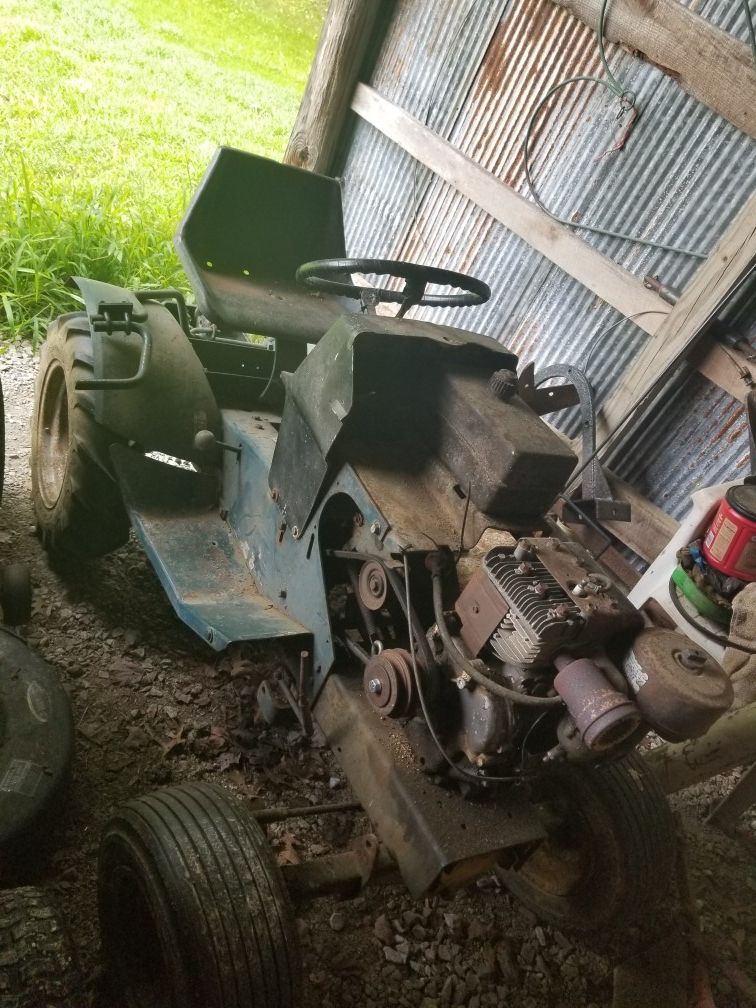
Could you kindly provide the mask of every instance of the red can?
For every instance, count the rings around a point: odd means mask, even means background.
[[[746,484],[731,487],[721,501],[716,514],[703,539],[702,552],[707,562],[717,571],[744,581],[756,581],[756,486]]]

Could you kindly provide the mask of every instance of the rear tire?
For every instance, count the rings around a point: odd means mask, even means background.
[[[110,462],[109,445],[118,439],[96,423],[93,392],[76,390],[77,380],[94,377],[92,340],[86,315],[77,313],[60,317],[51,324],[40,357],[40,367],[37,375],[32,426],[32,499],[39,532],[44,546],[52,555],[91,558],[106,554],[122,545],[128,538],[129,522]]]
[[[600,766],[579,767],[567,764],[553,770],[543,781],[536,798],[557,813],[548,837],[517,870],[500,870],[498,875],[513,895],[545,921],[562,931],[588,934],[603,931],[606,939],[654,913],[668,898],[674,874],[676,839],[673,818],[657,779],[636,753],[624,759]]]
[[[299,1003],[301,971],[296,930],[286,887],[264,832],[247,810],[219,787],[207,784],[187,784],[160,790],[130,802],[117,811],[105,830],[99,860],[99,902],[103,949],[113,993],[128,1008],[150,1008],[169,1004],[174,1008],[295,1008]]]
[[[81,979],[70,941],[57,913],[40,890],[29,887],[0,891],[0,1004],[15,1008],[68,1008],[81,1003]]]

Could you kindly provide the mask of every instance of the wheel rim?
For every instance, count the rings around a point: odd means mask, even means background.
[[[570,822],[566,816],[577,812],[572,806],[566,815],[564,808],[559,810],[561,820],[556,828],[552,825],[545,840],[541,843],[520,867],[519,874],[531,887],[546,897],[568,897],[586,883],[594,869],[593,858],[590,849],[590,837],[585,824],[579,820]]]
[[[108,936],[117,955],[117,978],[119,993],[130,1008],[170,1008],[175,1003],[171,988],[169,967],[164,956],[160,933],[150,902],[139,875],[124,864],[114,870],[108,929]]]
[[[560,788],[546,788],[538,803],[544,819],[547,836],[515,870],[508,869],[501,875],[511,892],[559,926],[560,921],[574,930],[592,931],[611,915],[622,890],[624,876],[612,840],[610,824],[598,808],[592,807],[587,794],[580,789],[573,791],[565,780]]]
[[[69,421],[67,387],[63,367],[55,361],[47,371],[42,392],[40,414],[38,422],[36,464],[39,489],[43,502],[48,509],[54,507],[62,492],[68,462],[69,442]]]

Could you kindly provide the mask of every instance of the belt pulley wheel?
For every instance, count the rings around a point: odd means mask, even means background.
[[[385,649],[380,655],[371,657],[365,666],[364,675],[364,684],[366,693],[371,703],[383,717],[403,717],[408,715],[414,704],[415,694],[411,655],[404,648]]]
[[[388,588],[386,575],[383,567],[380,563],[373,561],[366,561],[362,566],[359,573],[358,586],[361,602],[371,611],[379,611],[385,604]]]

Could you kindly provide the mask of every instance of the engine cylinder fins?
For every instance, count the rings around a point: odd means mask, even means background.
[[[678,742],[703,735],[731,706],[733,699],[732,683],[720,665],[685,636],[677,631],[661,628],[646,628],[635,637],[623,660],[622,670],[634,693],[636,702],[646,721],[664,740]]]
[[[559,671],[554,680],[554,687],[563,699],[576,725],[585,746],[594,754],[607,752],[621,745],[636,731],[642,720],[641,711],[634,701],[616,690],[610,683],[600,668],[591,659],[557,656],[556,663]]]
[[[384,568],[380,563],[373,561],[366,561],[360,569],[357,583],[360,599],[367,609],[374,612],[381,611],[386,601],[388,590],[388,584]]]
[[[409,716],[415,707],[416,695],[411,656],[409,652],[401,648],[384,649],[379,655],[371,657],[365,665],[363,679],[365,692],[372,706],[384,717],[393,717],[397,718]]]
[[[462,621],[462,636],[472,655],[478,655],[487,642],[500,660],[521,666],[549,665],[554,653],[576,638],[584,627],[584,620],[578,605],[568,594],[532,549],[520,549],[518,545],[514,552],[495,549],[487,554],[482,569],[470,581],[457,602],[456,609]]]

